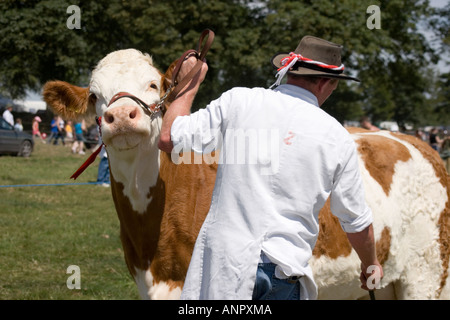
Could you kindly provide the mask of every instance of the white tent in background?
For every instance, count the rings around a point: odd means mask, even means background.
[[[46,110],[46,104],[44,101],[34,100],[14,100],[15,107],[15,111],[22,112],[35,113],[40,110]]]
[[[34,92],[31,92],[27,91],[27,95],[25,99],[17,99],[13,100],[15,107],[14,106],[14,111],[23,112],[33,113],[33,114],[39,111],[40,110],[44,110],[44,112],[47,108],[46,104],[42,99],[41,95]]]

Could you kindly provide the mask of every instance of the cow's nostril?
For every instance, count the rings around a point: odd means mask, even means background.
[[[134,109],[129,113],[129,117],[130,119],[134,119],[137,115],[137,110],[136,108]]]
[[[104,118],[106,122],[106,123],[110,124],[114,122],[114,116],[112,114],[106,113],[105,112]]]

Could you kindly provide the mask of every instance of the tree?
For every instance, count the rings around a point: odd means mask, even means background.
[[[444,73],[437,73],[433,86],[432,96],[430,100],[432,106],[434,106],[432,114],[435,116],[433,123],[439,125],[450,124],[450,72],[446,72]],[[441,45],[438,48],[438,54],[445,56],[447,52],[447,58],[450,47],[450,2],[443,8],[437,10],[435,16],[430,22],[431,27],[436,31],[437,42]],[[445,63],[449,66],[450,61],[446,60]]]
[[[195,48],[201,32],[207,28],[212,29],[215,33],[215,41],[207,57],[209,68],[208,75],[196,99],[196,106],[204,106],[210,101],[218,97],[220,93],[236,85],[241,84],[244,78],[247,85],[253,85],[256,77],[249,70],[255,66],[247,63],[254,61],[251,53],[252,47],[257,45],[258,38],[257,31],[258,27],[252,16],[252,10],[242,1],[217,0],[213,1],[197,0],[192,0],[181,5],[179,0],[152,1],[150,6],[147,1],[138,0],[117,7],[114,11],[123,23],[121,27],[130,35],[133,46],[150,53],[161,70],[165,69],[186,50]]]
[[[360,84],[341,81],[339,88],[325,104],[324,109],[341,121],[355,119],[364,114],[371,116],[374,120],[419,121],[417,115],[423,105],[428,81],[426,69],[430,63],[436,62],[437,56],[424,37],[418,31],[419,22],[432,14],[427,1],[391,1],[387,2],[346,0],[336,2],[324,0],[312,1],[291,1],[269,0],[266,4],[270,10],[265,20],[268,28],[264,34],[271,40],[274,47],[285,48],[285,51],[293,50],[302,36],[307,34],[316,35],[344,46],[343,59],[346,69],[362,80]],[[366,24],[369,17],[367,10],[370,4],[379,6],[381,15],[381,29],[369,29]]]
[[[100,0],[96,1],[80,0],[62,1],[58,0],[6,0],[0,3],[0,92],[15,97],[24,94],[26,88],[38,89],[47,80],[60,79],[86,86],[90,71],[103,56],[114,50],[132,47],[151,54],[159,69],[163,71],[186,50],[195,47],[201,30],[211,28],[217,36],[208,56],[209,72],[196,100],[196,107],[202,107],[225,91],[236,86],[270,86],[274,81],[275,72],[270,63],[271,56],[280,51],[290,52],[294,50],[302,36],[310,34],[344,45],[343,60],[347,72],[361,79],[361,83],[342,82],[323,108],[341,121],[358,119],[361,115],[369,115],[375,120],[393,120],[418,124],[426,120],[424,114],[435,116],[439,110],[430,106],[430,92],[445,92],[436,89],[430,67],[438,61],[439,54],[419,31],[419,25],[428,22],[431,29],[448,35],[448,14],[433,11],[427,0],[362,1],[358,0],[296,0],[193,0],[186,2],[171,0]],[[69,16],[65,11],[70,4],[81,8],[81,29],[67,29],[66,22]],[[368,20],[374,20],[367,8],[371,5],[379,6],[380,28],[368,28]]]
[[[0,63],[0,93],[15,98],[24,96],[26,89],[39,91],[41,86],[45,81],[53,79],[63,79],[70,82],[86,84],[90,70],[97,60],[114,46],[107,43],[108,39],[113,39],[113,45],[122,35],[114,20],[103,14],[106,5],[115,1],[85,1],[85,7],[82,1],[63,1],[57,0],[35,1],[20,1],[10,0],[0,2],[0,54],[1,58]],[[66,22],[70,15],[66,12],[68,7],[74,3],[82,7],[82,30],[68,29]]]

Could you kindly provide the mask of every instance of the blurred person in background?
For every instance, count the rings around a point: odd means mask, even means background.
[[[58,121],[58,116],[55,115],[53,119],[52,118],[50,126],[51,128],[50,134],[48,138],[48,143],[51,144],[53,140],[57,137],[59,131],[58,128],[58,124],[57,119]],[[55,140],[54,144],[56,144],[56,140]]]
[[[86,129],[85,122],[83,119],[81,122],[75,122],[74,127],[75,135],[75,139],[73,144],[72,145],[72,153],[77,154],[75,153],[81,154],[85,154],[84,147],[84,139],[83,134]]]
[[[67,142],[72,142],[74,141],[73,136],[73,128],[72,121],[68,120],[65,126],[65,137]]]
[[[365,116],[360,119],[360,124],[362,128],[372,131],[379,131],[380,129],[371,123],[369,117]]]
[[[437,151],[440,152],[441,147],[444,140],[440,138],[438,128],[433,128],[430,133],[429,138],[429,143],[432,148]]]
[[[17,118],[16,121],[15,125],[14,126],[15,130],[20,132],[23,131],[22,119],[21,118]]]
[[[46,143],[45,139],[41,133],[40,131],[39,124],[42,120],[39,116],[35,116],[32,121],[32,133],[33,137],[39,137],[43,143]]]
[[[54,144],[57,145],[58,143],[58,139],[61,139],[63,145],[65,146],[65,121],[61,118],[63,117],[58,116],[57,119],[57,125],[58,131],[55,140]]]
[[[12,114],[12,106],[8,105],[3,113],[2,117],[12,126],[14,126],[14,118]]]
[[[109,187],[110,185],[110,179],[109,164],[106,150],[100,139],[100,146],[102,149],[99,154],[100,160],[100,162],[98,168],[97,182],[102,186],[105,187]]]

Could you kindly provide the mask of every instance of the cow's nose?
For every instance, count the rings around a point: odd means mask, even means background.
[[[107,124],[114,124],[132,121],[137,120],[139,113],[138,107],[134,106],[123,106],[121,107],[117,107],[113,109],[107,110],[104,114],[103,118]]]

